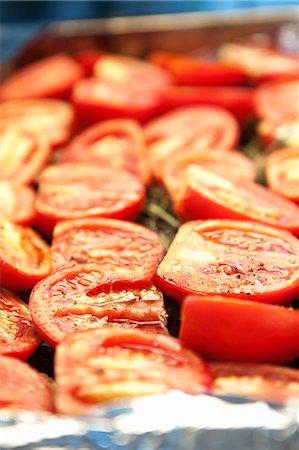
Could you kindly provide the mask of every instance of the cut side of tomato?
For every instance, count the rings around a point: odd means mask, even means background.
[[[287,232],[253,222],[221,220],[189,222],[181,226],[166,255],[160,264],[153,282],[164,292],[176,300],[181,301],[189,294],[234,296],[243,299],[267,303],[287,304],[295,298],[299,291],[299,240]]]
[[[0,181],[0,214],[1,218],[20,225],[29,226],[33,223],[35,216],[35,191],[31,187],[6,181]]]
[[[0,355],[0,410],[4,409],[13,410],[20,410],[43,411],[53,412],[54,408],[52,394],[52,390],[50,384],[44,375],[38,372],[24,362],[13,358]]]
[[[187,296],[183,304],[180,339],[183,344],[198,352],[208,359],[223,361],[250,362],[272,363],[277,364],[289,363],[299,357],[299,311],[284,307],[241,300],[234,298],[191,296]]]
[[[110,219],[80,219],[78,220],[65,221],[57,224],[54,230],[51,251],[52,265],[52,269],[56,269],[64,265],[71,264],[78,264],[94,262],[106,273],[108,272],[113,273],[119,268],[126,268],[133,271],[137,276],[150,280],[153,276],[159,263],[163,257],[164,251],[158,235],[152,231],[138,224],[122,221]]]
[[[74,83],[83,77],[84,73],[80,65],[73,58],[66,54],[61,53],[45,58],[23,68],[16,72],[4,81],[0,89],[0,100],[7,100],[32,99],[39,98],[66,98],[71,92],[72,87]]]
[[[50,271],[50,249],[46,242],[34,231],[30,228],[19,226],[3,220],[0,225],[0,262],[1,286],[17,291],[23,291],[31,289],[35,284],[47,275]]]
[[[191,394],[195,394],[209,391],[212,380],[206,364],[203,360],[182,346],[177,339],[171,337],[146,333],[136,330],[113,329],[92,330],[74,334],[65,339],[57,348],[55,358],[55,370],[57,386],[56,406],[59,413],[81,414],[89,411],[93,405],[147,395],[159,394],[175,389]]]
[[[0,314],[1,318],[0,327],[0,355],[12,356],[23,360],[27,359],[37,348],[40,344],[41,340],[33,324],[28,306],[15,294],[5,289],[0,288]]]
[[[291,368],[265,364],[251,363],[210,362],[209,367],[214,377],[213,393],[217,395],[225,395],[246,397],[273,402],[285,402],[291,399],[298,399],[299,395],[299,370]]]

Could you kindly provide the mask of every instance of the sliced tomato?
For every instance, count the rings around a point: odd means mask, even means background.
[[[86,76],[89,77],[93,75],[94,67],[98,60],[103,57],[106,53],[102,51],[96,50],[83,50],[74,55],[74,56],[76,60],[81,66],[83,69]]]
[[[299,291],[299,240],[287,232],[253,222],[247,222],[223,220],[211,220],[209,221],[191,221],[181,226],[166,255],[159,266],[154,279],[155,284],[166,293],[178,301],[182,301],[186,295],[191,294],[232,296],[244,299],[268,303],[287,304],[296,297]]]
[[[227,86],[238,85],[246,83],[247,77],[242,68],[230,66],[214,61],[192,58],[182,54],[159,51],[149,54],[149,61],[166,70],[171,74],[178,85],[197,86]]]
[[[50,271],[50,251],[49,247],[36,232],[29,228],[13,224],[7,221],[1,221],[0,226],[0,274],[1,286],[17,291],[23,291],[31,289],[35,284],[47,275]]]
[[[126,328],[140,328],[148,332],[165,333],[166,329],[166,313],[161,292],[148,281],[143,279],[138,279],[132,271],[120,268],[115,271],[104,270],[98,264],[84,264],[63,267],[47,277],[35,286],[30,296],[29,305],[33,321],[42,337],[49,345],[54,346],[65,338],[68,334],[93,328],[98,328],[114,326]]]
[[[294,234],[299,236],[299,208],[295,204],[264,187],[251,181],[244,180],[229,180],[217,174],[195,165],[192,165],[186,168],[184,186],[180,194],[177,208],[177,212],[184,220],[197,219],[215,219],[219,218],[237,220],[252,220],[263,223],[292,232]]]
[[[211,386],[211,377],[207,367],[203,360],[182,346],[177,339],[171,337],[146,333],[136,330],[115,329],[92,330],[74,334],[65,339],[57,348],[55,359],[55,370],[57,386],[57,409],[60,413],[81,414],[88,411],[93,405],[135,397],[162,393],[174,389],[191,394],[195,394],[208,391]]]
[[[53,229],[56,223],[62,220],[91,217],[102,217],[126,220],[133,220],[139,213],[144,200],[145,192],[143,184],[134,176],[128,172],[109,167],[102,167],[96,164],[74,162],[50,166],[44,170],[40,176],[40,181],[36,204],[36,223],[39,229],[47,236],[51,235]]]
[[[32,99],[39,98],[65,98],[70,94],[73,84],[78,80],[83,77],[84,73],[80,65],[73,58],[66,54],[61,53],[45,58],[23,68],[16,72],[6,79],[0,88],[0,100],[7,100]]]
[[[79,134],[74,139],[63,152],[62,157],[62,161],[73,161],[94,162],[105,166],[107,164],[117,168],[124,168],[138,177],[143,181],[148,184],[150,180],[150,173],[146,159],[146,154],[145,141],[142,129],[138,123],[132,120],[121,120],[115,119],[98,123]]]
[[[157,179],[160,179],[163,171],[164,165],[170,158],[183,154],[186,145],[194,150],[200,150],[205,151],[209,149],[231,150],[236,146],[239,135],[239,129],[238,124],[234,117],[228,112],[221,108],[198,106],[199,107],[180,108],[172,111],[147,124],[145,128],[145,135],[149,146],[150,160],[153,173]]]
[[[284,402],[293,399],[299,399],[299,373],[298,369],[264,364],[252,363],[210,362],[209,366],[214,377],[213,392],[217,395],[225,395],[246,397],[273,402]]]
[[[40,137],[42,137],[50,143],[52,147],[56,147],[65,143],[69,138],[74,127],[75,117],[73,109],[71,105],[63,101],[46,99],[38,100],[13,100],[0,103],[0,130],[2,131],[11,126],[16,127],[31,134],[36,134]]]
[[[41,341],[33,324],[28,306],[15,294],[5,289],[0,288],[0,314],[1,318],[0,327],[0,355],[10,356],[26,360],[34,352],[39,345]]]
[[[155,272],[158,265],[164,254],[164,250],[160,242],[159,236],[152,231],[138,224],[122,221],[110,219],[83,219],[60,222],[54,229],[51,251],[52,265],[52,269],[57,269],[63,265],[75,263],[78,264],[94,262],[105,272],[113,272],[120,268],[126,268],[132,270],[139,278],[151,279]]]
[[[271,189],[284,197],[299,203],[299,148],[292,147],[288,148],[284,148],[276,151],[266,157],[265,172],[268,185]]]
[[[299,357],[299,311],[275,305],[268,305],[234,298],[191,296],[187,296],[183,304],[180,337],[181,342],[209,359],[229,361],[275,363],[288,363]]]
[[[0,214],[1,218],[20,225],[26,226],[30,226],[34,220],[35,216],[35,191],[31,187],[10,182],[4,181],[0,181]]]
[[[46,164],[50,157],[51,149],[47,141],[34,134],[26,132],[14,127],[10,127],[1,132],[0,133],[0,146],[1,150],[0,155],[0,180],[12,181],[20,183],[29,184],[33,183],[38,173]]]
[[[38,372],[24,362],[13,358],[0,355],[0,409],[43,411],[53,412],[54,410],[52,391],[50,384],[44,375]]]

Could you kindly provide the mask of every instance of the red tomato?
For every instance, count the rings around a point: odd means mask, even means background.
[[[237,122],[231,114],[221,108],[198,106],[199,107],[181,108],[170,112],[149,123],[145,128],[146,139],[149,145],[150,159],[153,172],[156,178],[160,179],[165,164],[170,158],[183,154],[186,146],[190,147],[194,150],[201,150],[214,149],[229,150],[235,147],[237,143],[239,135],[239,128]]]
[[[192,58],[185,55],[160,51],[150,54],[149,59],[151,62],[164,69],[169,71],[178,85],[211,86],[227,86],[243,84],[246,82],[247,78],[246,74],[241,68],[229,66],[213,61]]]
[[[30,187],[5,181],[0,181],[0,214],[1,218],[23,226],[27,226],[31,225],[35,217],[35,191]]]
[[[95,50],[83,50],[74,55],[76,60],[81,66],[83,69],[86,76],[92,76],[95,64],[97,63],[97,61],[105,55],[105,53],[101,51]]]
[[[0,88],[0,100],[7,100],[32,99],[39,98],[65,98],[70,94],[73,84],[78,80],[83,77],[84,73],[80,65],[72,58],[66,54],[61,53],[45,58],[23,68],[16,72],[7,79],[4,82]]]
[[[299,60],[297,56],[285,54],[277,50],[259,46],[249,45],[234,43],[226,43],[220,47],[219,56],[221,61],[229,66],[241,69],[246,73],[249,79],[252,79],[257,82],[262,82],[283,77],[284,76],[289,77],[291,74],[298,75],[299,65]]]
[[[50,385],[45,376],[32,368],[26,363],[10,357],[0,356],[0,409],[19,410],[46,411],[53,412],[54,409],[52,395],[52,391]]]
[[[211,386],[211,377],[206,365],[203,360],[182,346],[177,339],[167,336],[144,333],[139,330],[109,329],[91,330],[71,335],[58,346],[55,357],[55,369],[57,388],[56,405],[59,413],[78,414],[88,412],[93,405],[115,400],[119,400],[146,395],[159,394],[174,389],[191,394],[206,392]]]
[[[198,166],[192,165],[186,169],[185,175],[184,186],[180,194],[177,209],[178,214],[186,220],[195,219],[215,219],[219,218],[237,220],[252,220],[290,231],[295,235],[299,235],[299,208],[293,203],[266,188],[248,180],[230,180]]]
[[[299,148],[291,147],[278,150],[266,157],[265,169],[265,173],[268,185],[271,189],[284,197],[299,203]]]
[[[36,208],[37,215],[36,222],[38,228],[42,230],[45,235],[50,235],[56,223],[62,220],[92,217],[102,217],[126,220],[133,220],[139,213],[144,200],[145,192],[143,184],[134,176],[124,171],[89,163],[84,164],[74,162],[50,166],[44,170],[40,176],[39,190],[37,195]]]
[[[14,127],[10,127],[1,132],[0,133],[0,146],[1,150],[0,155],[0,180],[14,181],[19,183],[30,184],[32,183],[39,172],[45,165],[49,159],[51,150],[47,141],[34,134],[26,132]]]
[[[41,341],[33,325],[29,309],[26,303],[25,303],[15,294],[5,289],[0,288],[0,314],[1,318],[0,327],[0,355],[12,356],[21,359],[27,359],[36,349],[39,345]]]
[[[220,295],[231,296],[268,303],[286,304],[296,297],[299,291],[299,240],[287,232],[253,222],[247,222],[223,220],[189,222],[181,226],[166,255],[159,266],[154,280],[156,285],[166,293],[178,301],[182,301],[187,294],[214,295]]]
[[[137,122],[130,120],[117,120],[117,119],[96,124],[75,137],[74,139],[63,153],[62,157],[62,161],[74,161],[93,162],[98,163],[104,166],[107,164],[117,168],[124,168],[138,177],[146,183],[149,183],[150,175],[146,159],[146,155],[145,142],[142,128]]]
[[[265,364],[251,363],[210,362],[209,366],[215,379],[214,381],[213,392],[217,395],[226,395],[248,397],[273,402],[284,402],[290,399],[298,399],[299,395],[299,370],[291,368]]]
[[[54,228],[51,252],[52,264],[52,268],[56,269],[64,265],[73,263],[77,264],[95,262],[105,273],[117,271],[118,268],[126,268],[132,270],[136,276],[150,280],[153,276],[159,263],[164,255],[164,250],[156,233],[138,224],[110,219],[96,219],[83,219],[61,222]]]
[[[180,337],[181,342],[209,359],[229,361],[275,363],[288,363],[299,357],[299,311],[275,305],[268,305],[234,298],[191,296],[187,296],[183,304]]]
[[[4,221],[0,223],[0,262],[1,286],[17,291],[23,291],[31,289],[35,284],[47,275],[50,271],[50,250],[48,246],[34,230],[27,228]]]
[[[36,134],[48,140],[52,147],[55,147],[63,144],[68,140],[74,125],[74,112],[72,106],[68,103],[57,100],[21,100],[19,101],[9,101],[0,103],[0,130],[2,131],[11,126],[16,127],[30,134]]]
[[[65,338],[68,334],[89,329],[115,326],[126,328],[139,328],[149,332],[159,333],[166,333],[166,312],[164,307],[162,294],[148,281],[136,278],[134,273],[126,269],[118,268],[114,274],[111,270],[106,272],[98,264],[83,264],[63,267],[47,277],[35,286],[30,297],[29,305],[33,321],[43,339],[51,346],[55,346]]]

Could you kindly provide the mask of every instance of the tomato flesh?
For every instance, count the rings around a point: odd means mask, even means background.
[[[25,185],[21,185],[5,181],[0,181],[0,216],[4,219],[20,225],[27,226],[31,225],[35,217],[35,191],[30,187]]]

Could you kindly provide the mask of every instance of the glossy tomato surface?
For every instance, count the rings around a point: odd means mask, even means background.
[[[36,223],[39,229],[47,236],[51,235],[53,229],[56,223],[62,220],[91,217],[102,217],[126,220],[133,220],[139,213],[144,200],[145,190],[140,180],[128,172],[109,167],[102,167],[98,164],[73,162],[50,166],[44,170],[40,176],[36,205],[37,218]]]
[[[135,330],[130,330],[110,328],[112,329],[92,330],[72,335],[65,339],[57,348],[55,358],[55,370],[57,386],[56,406],[58,411],[62,413],[81,414],[88,411],[92,405],[146,395],[159,394],[174,389],[193,394],[209,391],[211,384],[211,377],[207,367],[201,358],[182,346],[177,339],[166,336],[150,334]]]
[[[12,356],[23,360],[27,359],[37,348],[41,341],[33,324],[28,306],[15,294],[5,289],[0,288],[0,314],[1,318],[0,327],[0,355]]]
[[[0,355],[0,409],[17,410],[46,411],[53,412],[54,408],[52,394],[52,390],[48,381],[44,375],[38,372],[27,364],[23,362],[13,358]]]
[[[31,225],[35,217],[35,191],[31,187],[14,183],[7,181],[0,181],[0,214],[1,218],[20,225],[27,226]]]
[[[228,297],[226,298],[218,296],[211,297],[195,296],[187,296],[183,304],[180,334],[180,339],[183,344],[198,352],[208,359],[223,361],[254,362],[281,364],[290,362],[299,357],[299,311],[281,306],[265,304]]]
[[[153,276],[159,263],[163,257],[164,253],[164,249],[161,244],[159,237],[156,233],[138,224],[122,221],[110,219],[80,219],[61,222],[54,228],[51,250],[52,269],[56,269],[67,264],[78,264],[94,262],[105,272],[115,272],[120,268],[132,270],[136,276],[150,280]]]
[[[289,233],[256,223],[224,220],[211,220],[207,221],[192,221],[181,226],[166,255],[160,264],[154,279],[156,285],[166,293],[178,301],[182,301],[186,295],[194,293],[202,295],[222,295],[268,303],[286,304],[296,297],[299,291],[299,241]]]
[[[24,291],[30,289],[50,272],[50,250],[48,244],[31,228],[19,226],[7,221],[1,221],[0,228],[0,271],[1,275],[0,280],[2,286],[15,291]]]

